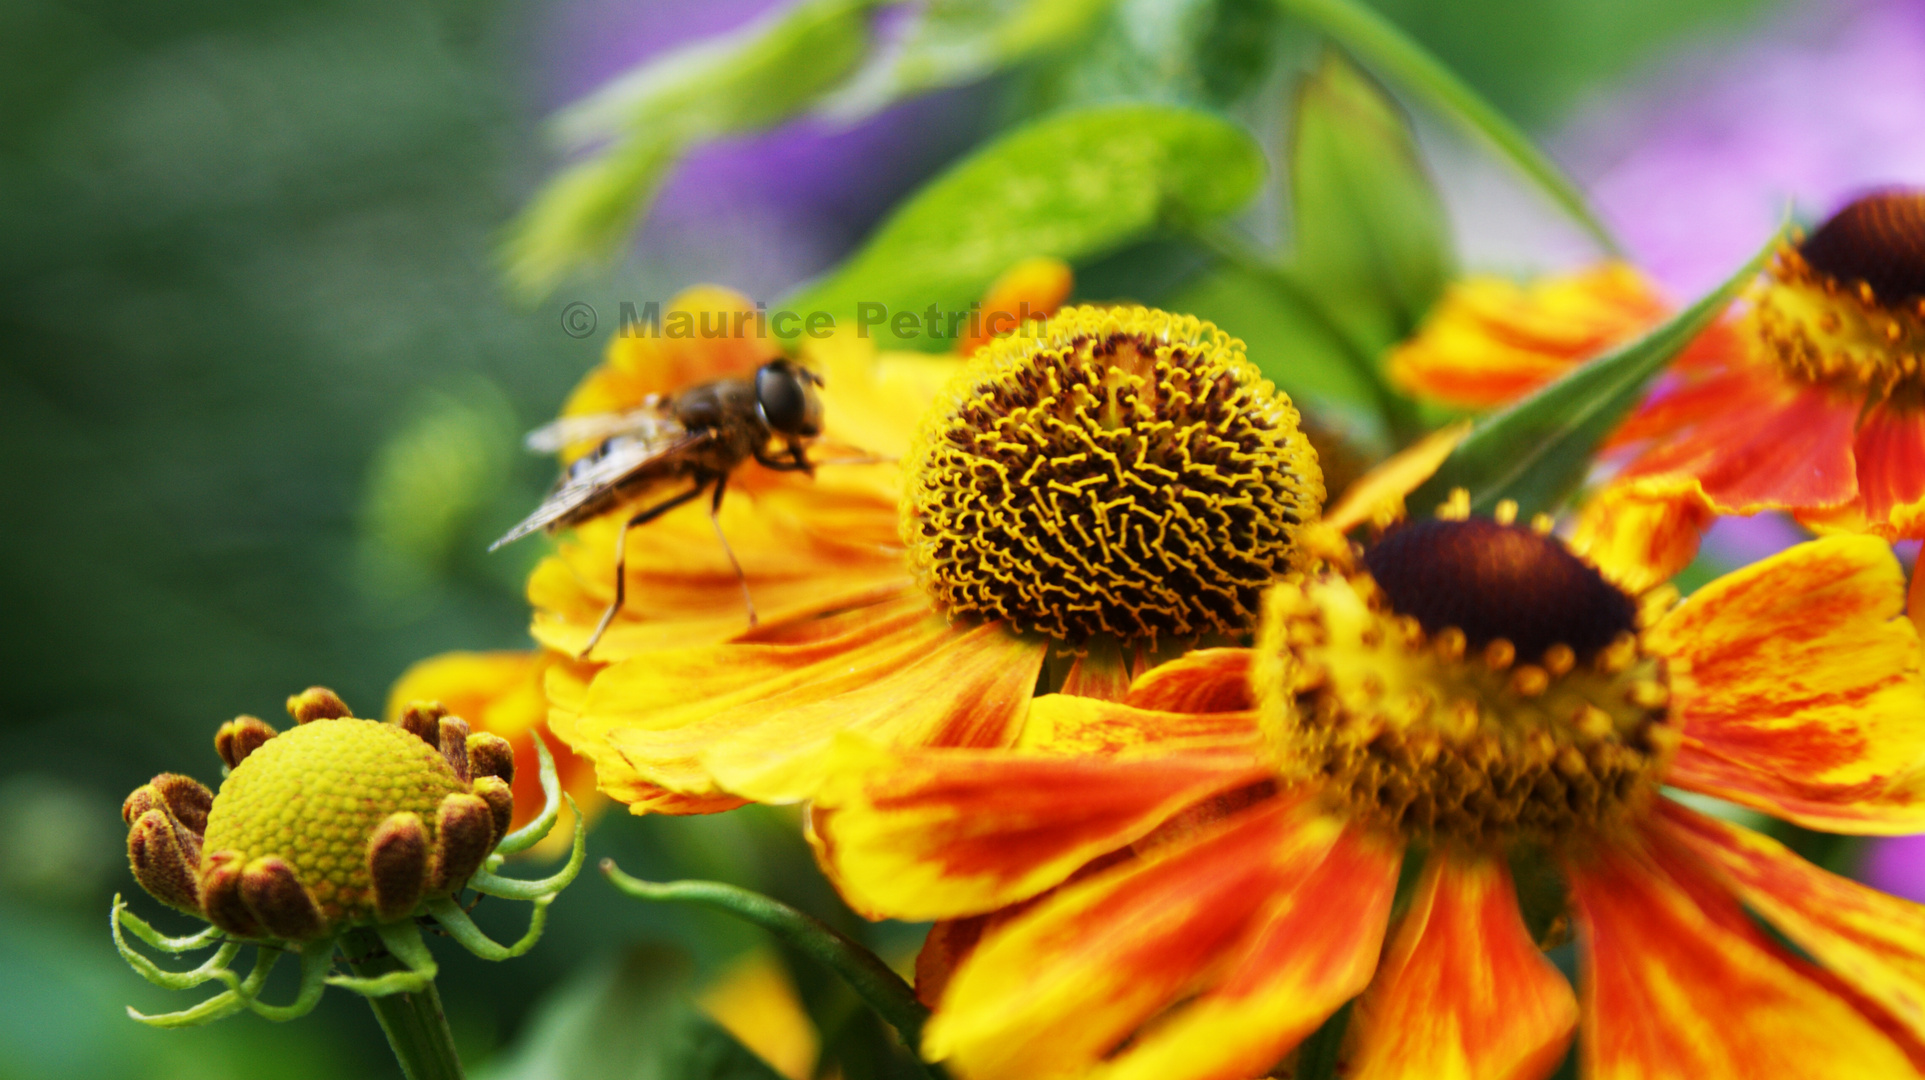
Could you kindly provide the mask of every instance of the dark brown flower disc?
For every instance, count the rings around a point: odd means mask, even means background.
[[[1925,296],[1925,190],[1889,189],[1863,196],[1843,208],[1808,237],[1798,249],[1811,268],[1851,288],[1861,281],[1869,285],[1878,301],[1887,305],[1899,305]]]
[[[1500,637],[1511,641],[1521,658],[1534,660],[1553,644],[1567,644],[1580,656],[1595,652],[1622,633],[1635,631],[1636,607],[1632,599],[1567,550],[1559,540],[1524,527],[1474,517],[1468,520],[1427,520],[1408,523],[1388,533],[1364,554],[1364,563],[1396,612],[1416,618],[1429,634],[1457,626],[1474,649]]]

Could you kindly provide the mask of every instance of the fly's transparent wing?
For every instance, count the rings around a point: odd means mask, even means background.
[[[530,451],[538,453],[557,453],[569,446],[589,442],[597,443],[615,436],[631,436],[646,440],[666,440],[682,433],[681,427],[667,415],[667,400],[660,395],[652,395],[640,405],[628,410],[563,417],[532,431],[525,437],[524,444]]]
[[[673,429],[665,428],[652,438],[634,434],[612,437],[596,455],[578,460],[537,508],[490,546],[491,551],[536,531],[561,522],[615,486],[646,469],[673,461],[713,437],[707,430],[691,432],[665,420]]]

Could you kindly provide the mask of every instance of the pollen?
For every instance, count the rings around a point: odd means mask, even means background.
[[[1676,741],[1663,662],[1641,645],[1637,603],[1601,579],[1557,540],[1522,526],[1474,518],[1413,524],[1390,533],[1356,565],[1277,585],[1267,594],[1253,677],[1262,723],[1279,766],[1290,779],[1314,782],[1348,813],[1415,840],[1488,846],[1522,841],[1553,843],[1622,830],[1650,796]]]
[[[1925,190],[1890,189],[1869,194],[1849,204],[1798,244],[1781,246],[1770,267],[1768,280],[1754,293],[1749,323],[1763,351],[1788,374],[1804,382],[1828,384],[1882,398],[1896,394],[1918,397],[1925,386],[1920,357],[1925,354]]]
[[[953,617],[992,619],[1076,645],[1099,633],[1137,642],[1241,634],[1255,621],[1264,587],[1280,576],[1304,569],[1313,558],[1299,541],[1302,527],[1317,517],[1325,495],[1321,474],[1293,404],[1248,361],[1242,343],[1205,321],[1148,309],[1080,307],[984,346],[939,397],[909,453],[902,533],[916,577],[940,608]]]

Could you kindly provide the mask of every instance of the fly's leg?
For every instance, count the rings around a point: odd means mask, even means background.
[[[791,440],[787,443],[788,457],[779,457],[769,453],[765,447],[757,447],[752,452],[754,459],[763,466],[773,471],[798,471],[813,476],[814,464],[807,459],[799,442]]]
[[[624,604],[626,587],[625,563],[626,538],[630,530],[651,521],[670,510],[699,496],[709,484],[707,476],[698,476],[696,484],[690,489],[640,512],[629,519],[618,534],[615,564],[615,596],[577,658],[586,659]],[[719,502],[720,486],[717,482],[717,501]]]
[[[758,619],[744,572],[723,531],[719,521],[719,511],[727,485],[728,475],[724,474],[716,480],[710,510],[710,517],[719,541],[730,561],[738,580],[747,612],[750,627],[757,625]]]

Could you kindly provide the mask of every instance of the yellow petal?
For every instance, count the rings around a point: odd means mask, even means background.
[[[1902,615],[1905,581],[1887,545],[1868,537],[1832,537],[1800,545],[1706,585],[1651,630],[1648,643],[1667,659],[1675,712],[1684,739],[1665,782],[1758,808],[1810,827],[1840,832],[1885,834],[1925,831],[1925,780],[1918,768],[1925,756],[1925,686],[1918,632]]]

